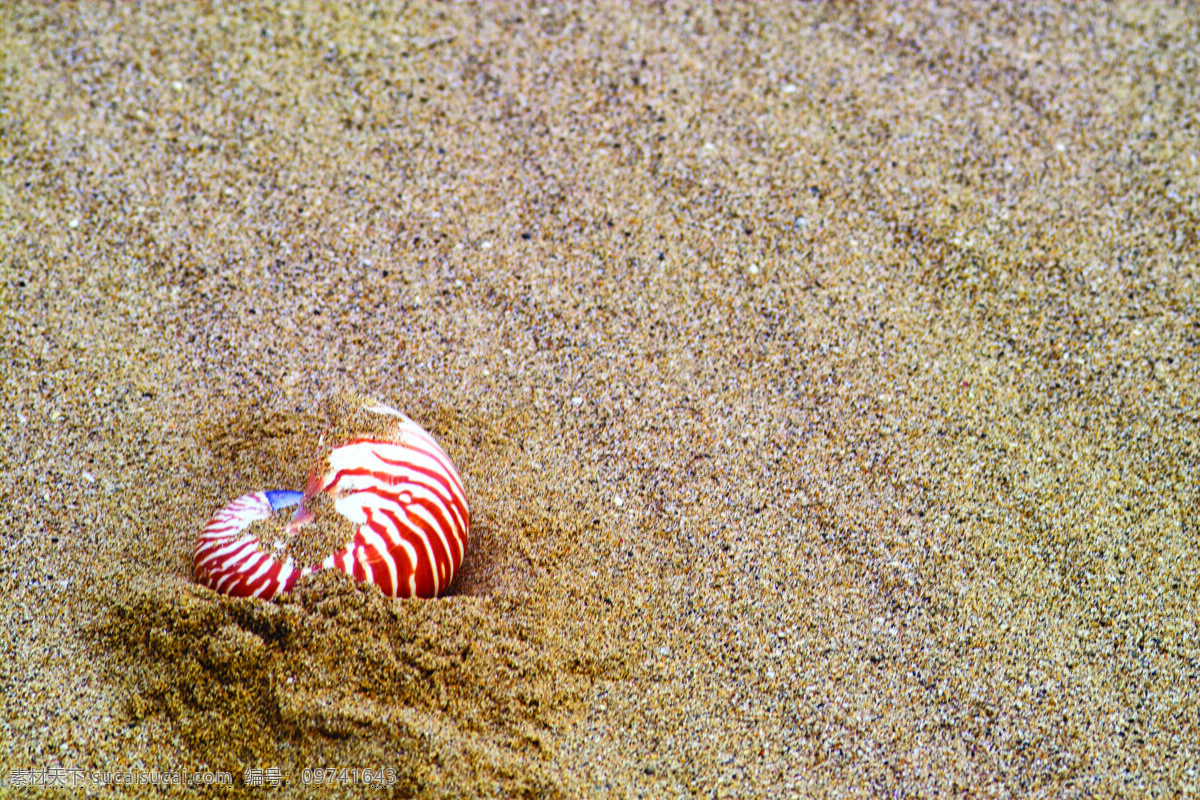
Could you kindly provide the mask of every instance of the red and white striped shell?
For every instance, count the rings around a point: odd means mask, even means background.
[[[358,580],[375,583],[387,597],[437,597],[449,587],[462,563],[468,540],[470,513],[462,483],[450,459],[429,433],[408,417],[385,405],[372,405],[365,411],[396,418],[384,435],[357,436],[331,450],[310,475],[305,492],[273,491],[243,495],[216,513],[200,535],[193,558],[196,580],[218,591],[235,596],[272,598],[291,589],[300,578],[321,569],[337,569]],[[243,531],[254,522],[267,519],[276,511],[299,504],[287,531],[300,536],[311,515],[305,505],[320,493],[331,497],[335,511],[347,520],[352,539],[317,565],[298,569],[290,558],[280,561],[262,549],[256,537]]]
[[[242,532],[254,522],[269,519],[275,510],[299,503],[304,496],[299,492],[272,491],[252,493],[236,498],[213,516],[200,535],[194,553],[194,571],[197,581],[219,592],[238,597],[263,597],[269,599],[292,588],[298,579],[312,570],[296,570],[291,557],[282,562],[262,550],[256,536]]]

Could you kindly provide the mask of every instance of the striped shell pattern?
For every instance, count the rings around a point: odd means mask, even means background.
[[[271,491],[242,495],[217,512],[201,533],[194,552],[195,579],[210,588],[232,596],[272,598],[291,589],[302,577],[322,569],[337,569],[361,582],[373,582],[389,597],[435,597],[447,590],[462,562],[468,540],[470,514],[461,479],[446,453],[419,424],[388,406],[373,405],[367,411],[396,418],[384,436],[355,437],[333,449],[312,472],[305,492]],[[346,519],[353,538],[316,566],[297,568],[291,557],[281,560],[263,550],[257,537],[245,531],[253,522],[269,519],[275,512],[297,506],[288,530],[299,535],[310,516],[305,504],[320,493],[331,497],[336,512]]]

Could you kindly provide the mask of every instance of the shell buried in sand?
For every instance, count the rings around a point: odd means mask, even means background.
[[[464,558],[471,518],[462,482],[448,456],[431,436],[413,420],[388,406],[373,404],[359,410],[375,418],[369,434],[353,435],[325,453],[311,472],[305,491],[264,491],[240,496],[216,513],[201,532],[193,555],[196,581],[231,596],[272,598],[291,589],[301,578],[322,569],[337,569],[361,582],[372,582],[390,597],[435,597],[447,590]],[[273,545],[278,552],[287,548],[287,539],[306,536],[306,528],[344,530],[349,541],[315,565],[298,567],[291,556],[266,552],[250,526],[270,521],[277,512],[295,508],[283,531],[284,540]]]

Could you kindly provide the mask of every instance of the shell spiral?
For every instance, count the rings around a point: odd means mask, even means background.
[[[449,587],[462,563],[468,542],[470,513],[462,481],[449,457],[432,436],[411,419],[388,406],[376,405],[365,410],[392,418],[381,432],[355,437],[332,449],[311,472],[305,492],[267,491],[240,496],[215,514],[202,531],[194,552],[194,572],[198,582],[231,596],[272,598],[291,589],[302,577],[321,569],[337,569],[361,582],[372,582],[388,597],[437,597]],[[348,542],[314,567],[297,568],[290,557],[282,561],[262,550],[257,537],[245,531],[254,522],[268,519],[277,511],[299,505],[287,530],[300,535],[311,516],[305,507],[312,498],[326,494],[352,534]]]
[[[303,497],[300,492],[271,491],[253,493],[238,497],[215,514],[206,525],[197,542],[194,554],[194,571],[198,581],[220,592],[239,597],[261,597],[272,598],[281,592],[289,590],[306,571],[297,570],[290,558],[281,562],[262,550],[257,537],[243,532],[253,522],[269,519],[276,510],[300,503]]]

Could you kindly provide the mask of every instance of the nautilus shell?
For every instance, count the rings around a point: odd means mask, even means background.
[[[270,519],[274,511],[302,502],[304,496],[301,492],[269,491],[244,495],[232,501],[211,518],[198,539],[194,555],[194,573],[199,582],[217,591],[234,596],[271,598],[292,588],[296,581],[312,570],[296,570],[291,558],[281,562],[260,548],[258,537],[244,532],[253,522]]]
[[[369,433],[353,435],[321,456],[311,472],[305,491],[262,491],[239,497],[214,514],[200,535],[193,555],[196,581],[230,596],[272,598],[291,589],[301,578],[322,569],[337,569],[361,582],[372,582],[388,597],[436,597],[448,588],[462,563],[468,540],[470,514],[462,482],[450,459],[429,433],[408,417],[388,406],[372,403],[361,410],[377,419]],[[269,521],[277,512],[296,507],[275,548],[285,551],[288,539],[306,535],[306,526],[315,525],[322,506],[331,506],[335,529],[344,529],[349,541],[315,565],[297,567],[292,557],[267,552],[250,528],[254,523]]]

